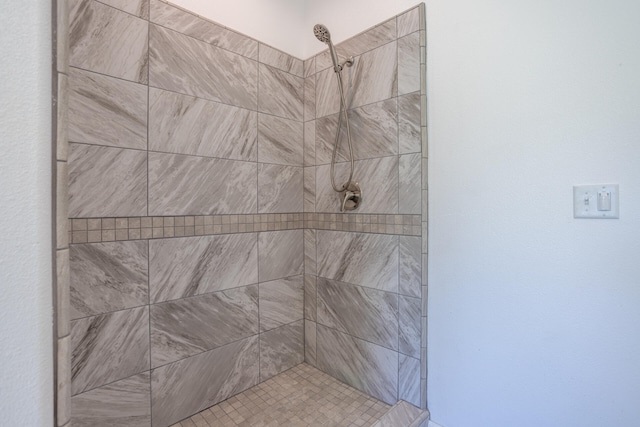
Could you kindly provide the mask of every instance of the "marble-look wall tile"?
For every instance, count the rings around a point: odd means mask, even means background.
[[[257,63],[242,56],[211,45],[184,35],[152,24],[150,28],[149,59],[149,82],[151,86],[254,110],[257,106]]]
[[[149,273],[150,301],[154,303],[249,285],[258,282],[257,266],[258,264],[257,233],[223,235],[152,240],[149,243]]]
[[[312,366],[316,366],[317,355],[316,344],[316,323],[312,321],[305,320],[304,324],[305,328],[305,356],[304,361]]]
[[[421,107],[420,92],[410,94],[398,97],[398,117],[399,139],[399,150],[400,154],[414,153],[421,151]]]
[[[151,88],[149,95],[149,149],[154,151],[252,161],[257,161],[257,132],[256,127],[257,113],[253,111],[172,92]]]
[[[397,294],[346,284],[319,277],[317,284],[317,323],[393,350],[398,350],[398,298]]]
[[[99,0],[100,2],[121,10],[144,19],[149,19],[149,0]]]
[[[82,217],[112,217],[143,216],[147,215],[147,153],[142,151],[77,144],[69,144],[69,217],[73,218]]]
[[[152,406],[153,425],[164,427],[169,426],[206,408],[210,407],[257,384],[259,380],[259,350],[258,337],[254,336],[215,349],[153,370],[151,374]]]
[[[318,276],[330,279],[392,292],[398,292],[398,236],[390,235],[371,234],[317,230],[317,241]]]
[[[349,116],[354,159],[364,159],[398,155],[398,137],[397,102],[395,97],[384,101],[353,109],[349,111]],[[316,120],[316,143],[315,152],[317,165],[330,163],[332,158],[339,116],[336,114]],[[349,153],[346,129],[346,123],[343,118],[340,136],[341,136],[339,150],[337,156],[337,161],[348,161]]]
[[[56,381],[57,379],[56,390],[57,422],[58,426],[64,425],[69,421],[72,412],[71,391],[72,380],[71,361],[71,337],[67,336],[57,340]]]
[[[404,354],[411,356],[415,358],[420,358],[421,334],[421,300],[418,298],[413,298],[399,295],[399,311],[400,315],[399,334],[399,351]]]
[[[399,236],[399,286],[398,290],[400,294],[419,298],[421,295],[421,237],[411,236]]]
[[[304,320],[298,321],[260,334],[260,381],[264,381],[276,375],[301,363],[304,361]]]
[[[357,212],[362,213],[377,213],[394,214],[398,213],[398,156],[370,159],[354,161],[354,170],[353,181],[358,182],[362,192],[362,200]],[[330,164],[316,166],[316,212],[340,212],[340,201],[339,194],[334,191],[331,185],[330,174]],[[335,168],[335,177],[336,185],[342,186],[348,179],[350,163],[336,163]]]
[[[303,230],[288,230],[286,231],[261,232],[258,237],[259,259],[259,278],[260,282],[264,282],[280,278],[299,275],[303,273],[304,248],[303,243]]]
[[[72,397],[73,414],[71,422],[74,427],[118,426],[125,427],[151,427],[150,388],[150,376],[149,372],[145,372],[92,390]]]
[[[301,212],[303,209],[303,168],[301,167],[266,164],[260,163],[258,166],[258,213],[278,213]]]
[[[56,165],[56,249],[68,248],[69,244],[68,230],[69,206],[69,185],[68,162],[57,161]]]
[[[422,205],[421,194],[421,168],[422,160],[420,152],[412,154],[402,155],[399,158],[399,214],[420,214]]]
[[[315,74],[316,61],[316,57],[314,56],[304,61],[303,65],[304,73],[303,77],[305,78],[309,77],[314,74]]]
[[[306,121],[315,119],[315,90],[316,80],[315,75],[313,75],[304,79],[304,120]]]
[[[407,356],[403,354],[399,354],[399,393],[398,398],[410,403],[416,407],[420,407],[420,360]]]
[[[304,167],[304,203],[303,208],[304,212],[315,212],[316,188],[316,167]]]
[[[303,319],[304,305],[304,297],[305,289],[303,276],[300,275],[262,283],[259,285],[260,291],[259,303],[260,309],[260,332],[264,332]]]
[[[312,275],[304,275],[304,318],[315,322],[317,318],[317,277]]]
[[[306,275],[316,275],[317,273],[316,233],[316,229],[304,229],[304,270]]]
[[[148,58],[147,54],[148,36],[148,22],[93,0],[69,0],[70,13],[69,17],[70,27],[69,33],[70,53],[69,63],[72,66],[141,83],[148,83]]]
[[[257,167],[255,163],[150,152],[149,157],[149,215],[161,216],[166,215],[196,215],[257,213],[257,191],[256,187]]]
[[[396,42],[392,42],[361,55],[356,61],[354,65],[352,89],[352,98],[351,107],[357,107],[397,96],[398,63]]]
[[[350,336],[318,324],[317,329],[317,367],[332,376],[368,394],[389,404],[395,404],[398,393],[397,387],[398,381],[398,353],[388,349]]]
[[[259,62],[263,63],[283,71],[290,73],[299,77],[303,77],[303,61],[281,51],[261,43],[259,45]]]
[[[253,335],[258,334],[258,285],[244,287],[206,294],[174,301],[152,305],[150,322],[151,338],[151,367],[153,368],[210,350]]]
[[[56,296],[57,296],[55,309],[57,325],[57,337],[60,338],[69,334],[70,330],[71,305],[70,300],[70,272],[69,249],[64,249],[55,251],[56,257]]]
[[[149,369],[149,307],[142,307],[76,320],[71,323],[72,365],[72,394],[78,394],[144,371]]]
[[[70,277],[71,287],[71,318],[76,319],[136,307],[148,304],[148,249],[146,240],[72,245],[70,249],[71,273]]]
[[[196,16],[190,13],[158,0],[151,0],[151,22],[155,23],[179,32],[219,47],[255,60],[258,54],[258,42],[255,40],[235,32],[209,21]]]
[[[81,70],[71,67],[69,78],[69,141],[126,148],[147,149],[147,87],[142,85],[102,75]]]
[[[299,77],[293,75],[266,65],[260,63],[259,68],[259,79],[258,110],[261,112],[299,121],[303,121],[303,109],[304,87],[303,78]]]
[[[55,99],[56,121],[55,125],[56,133],[56,159],[62,161],[66,161],[68,157],[68,146],[69,110],[69,80],[66,74],[57,73],[57,91],[55,95]],[[64,3],[64,0],[59,1]]]
[[[315,153],[316,122],[314,121],[304,122],[304,166],[313,166],[316,164],[315,159],[316,156]]]
[[[418,32],[416,32],[398,39],[398,94],[401,95],[410,93],[421,90],[420,55],[420,37]]]
[[[303,122],[290,120],[263,114],[258,114],[258,161],[260,162],[296,166],[303,166]]]
[[[338,113],[340,108],[340,96],[338,82],[333,68],[318,72],[315,76],[316,78],[315,88],[316,118],[320,118],[329,115]],[[352,90],[349,85],[353,80],[353,67],[346,69],[343,73],[343,88],[347,102],[349,107],[353,107],[350,102],[352,95]]]
[[[397,16],[397,33],[398,37],[402,37],[409,34],[420,30],[420,7],[418,6],[402,14]]]
[[[60,73],[67,73],[69,66],[69,0],[59,0],[55,2],[56,8],[56,24],[55,22],[56,40],[55,52],[56,70]]]
[[[377,421],[372,427],[396,427],[400,426],[413,427],[427,427],[429,423],[429,418],[428,413],[424,413],[418,408],[404,401],[401,401],[396,404]]]
[[[376,48],[393,41],[396,39],[396,19],[392,18],[351,38],[337,44],[336,50],[341,61],[351,56],[356,56]],[[316,65],[318,71],[334,66],[333,65],[328,49],[316,56],[317,60]]]

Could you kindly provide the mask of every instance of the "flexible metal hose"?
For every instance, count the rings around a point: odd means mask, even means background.
[[[341,192],[349,188],[353,177],[354,167],[354,160],[348,114],[346,101],[344,93],[342,77],[340,72],[336,72],[336,73],[340,95],[340,109],[335,141],[332,156],[330,173],[331,183],[334,191]],[[334,169],[340,140],[340,136],[343,117],[343,112],[346,126],[350,163],[350,173],[346,184],[341,188],[335,185]]]

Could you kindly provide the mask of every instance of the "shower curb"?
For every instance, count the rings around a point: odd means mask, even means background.
[[[380,418],[372,427],[427,427],[430,417],[429,410],[422,410],[405,401],[401,400],[391,407],[387,413]]]

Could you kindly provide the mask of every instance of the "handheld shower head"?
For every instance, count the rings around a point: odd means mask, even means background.
[[[326,27],[324,25],[320,24],[316,24],[313,29],[315,37],[322,43],[331,44],[331,38],[330,33]]]
[[[325,26],[321,24],[316,24],[313,29],[314,34],[319,41],[328,45],[334,66],[334,71],[339,74],[342,70],[342,67],[339,63],[338,57],[332,42],[329,30]]]

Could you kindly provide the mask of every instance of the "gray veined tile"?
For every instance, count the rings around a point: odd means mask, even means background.
[[[349,110],[349,118],[354,159],[364,159],[395,155],[398,154],[397,100],[392,98],[380,102]],[[335,114],[316,120],[316,145],[315,152],[317,165],[330,163],[332,158],[339,115]],[[341,128],[339,150],[337,154],[337,161],[347,161],[349,157],[348,140],[346,130],[346,121],[343,119]]]
[[[144,305],[148,303],[148,257],[146,241],[124,241],[89,244],[71,245],[70,252],[71,313],[72,319],[81,318]]]
[[[68,182],[69,178],[68,169],[68,162],[57,161],[56,164],[56,220],[56,249],[68,248],[68,232],[69,216],[68,211],[69,207],[68,198],[69,187]]]
[[[358,213],[377,213],[394,214],[398,213],[398,156],[370,159],[354,161],[354,168],[353,181],[358,182],[362,191],[362,200],[358,209]],[[330,164],[316,166],[316,212],[340,212],[340,201],[339,194],[334,191],[331,185],[330,174]],[[345,162],[335,164],[335,179],[336,185],[343,185],[349,178],[350,164]]]
[[[340,108],[340,95],[338,82],[335,73],[333,69],[326,69],[315,74],[316,81],[315,86],[315,117],[320,118],[329,115],[338,113]],[[351,101],[352,92],[350,84],[353,76],[353,67],[344,69],[342,76],[343,82],[343,88],[348,107],[351,107],[350,99]]]
[[[159,0],[151,0],[151,22],[155,23],[219,47],[255,60],[258,54],[258,42],[248,37],[225,28],[210,21],[206,20]]]
[[[305,329],[305,357],[304,361],[312,366],[316,366],[317,355],[316,344],[317,341],[316,336],[317,327],[315,322],[307,320],[306,319],[304,323]]]
[[[350,336],[318,324],[317,329],[317,367],[332,376],[378,399],[393,405],[397,399],[398,392],[397,388],[398,380],[398,353],[388,349]]]
[[[263,114],[258,114],[258,161],[260,162],[294,166],[302,166],[303,162],[303,122],[290,120]]]
[[[308,59],[304,61],[303,65],[304,73],[303,77],[305,78],[309,77],[315,73],[316,56],[313,57]]]
[[[415,153],[421,151],[421,106],[420,93],[417,92],[398,97],[398,117],[399,139],[399,150],[400,154]]]
[[[398,289],[398,237],[393,235],[370,234],[332,231],[317,230],[317,252],[318,276],[353,284],[396,293]]]
[[[422,206],[421,177],[421,167],[422,159],[420,153],[416,153],[399,156],[399,214],[420,214]]]
[[[315,152],[315,121],[304,122],[304,166],[313,166],[316,164],[315,157],[316,157]]]
[[[69,249],[65,249],[55,251],[56,265],[56,281],[55,286],[57,298],[55,310],[57,322],[57,338],[68,336],[70,329],[70,319],[71,315],[70,296],[70,272]]]
[[[316,167],[304,167],[304,204],[303,208],[304,212],[315,212],[316,184]]]
[[[69,144],[69,217],[73,218],[84,217],[112,217],[143,216],[147,215],[147,153],[142,151],[78,144]]]
[[[299,77],[303,77],[303,61],[267,45],[260,43],[259,46],[259,62],[273,67],[286,72],[290,73]]]
[[[69,63],[69,7],[68,0],[56,1],[56,22],[55,26],[56,42],[55,58],[56,64],[56,70],[60,73],[68,73]]]
[[[139,374],[72,397],[72,416],[71,425],[81,427],[111,426],[134,427],[151,427],[150,388],[150,375],[147,371]]]
[[[67,74],[57,73],[57,91],[55,95],[55,99],[56,121],[55,125],[56,131],[56,159],[60,161],[66,161],[68,157],[68,148],[69,108],[69,84]]]
[[[121,10],[144,19],[149,19],[149,0],[99,0],[100,2]]]
[[[75,142],[145,150],[147,146],[147,86],[77,69],[72,67],[69,76],[69,140]]]
[[[399,266],[400,270],[399,279],[399,293],[405,295],[419,298],[421,295],[421,277],[422,272],[421,261],[421,237],[417,236],[399,236]]]
[[[304,320],[298,321],[260,334],[260,381],[264,381],[276,375],[301,363],[304,361]]]
[[[355,36],[337,44],[336,50],[341,60],[353,56],[357,56],[371,50],[393,41],[396,39],[396,19],[393,18],[378,25]],[[316,56],[316,66],[318,71],[334,66],[333,65],[328,49]]]
[[[316,79],[315,75],[313,75],[304,79],[304,121],[312,120],[316,118],[316,110],[315,93]]]
[[[304,303],[304,292],[305,294],[303,275],[290,277],[266,282],[260,284],[260,296],[259,300],[260,310],[260,332],[264,332],[303,319]]]
[[[258,165],[258,209],[259,213],[276,213],[299,212],[303,211],[303,168],[301,167],[266,164],[262,163]]]
[[[150,301],[154,303],[249,285],[258,282],[257,266],[258,262],[257,241],[257,234],[253,233],[151,240],[149,244],[150,263],[149,270]]]
[[[148,83],[148,57],[147,53],[148,37],[148,22],[93,0],[69,0],[70,13],[69,17],[70,27],[69,35],[70,51],[69,65],[80,68],[141,83]]]
[[[258,333],[258,285],[253,285],[152,305],[150,314],[151,346],[151,364],[153,368],[222,346]]]
[[[304,275],[304,318],[315,322],[317,319],[317,277],[312,275]]]
[[[398,39],[398,94],[401,95],[421,90],[420,61],[420,36],[417,32]]]
[[[403,354],[399,354],[399,394],[398,398],[419,407],[420,405],[420,360],[407,356]]]
[[[149,95],[150,102],[149,115],[149,149],[154,151],[252,161],[257,161],[257,132],[256,127],[257,113],[254,111],[167,91],[151,88]]]
[[[304,229],[304,270],[306,275],[317,275],[317,270],[316,266],[317,262],[316,243],[316,230],[312,229]]]
[[[399,352],[420,359],[421,335],[421,300],[418,298],[413,298],[399,295],[399,311],[400,315],[399,332]]]
[[[295,76],[264,64],[259,64],[259,79],[258,110],[261,112],[299,121],[303,121],[303,109],[304,87],[303,78]]]
[[[420,7],[418,6],[402,14],[397,16],[397,29],[398,37],[402,37],[412,33],[420,30]]]
[[[358,57],[355,62],[353,68],[352,86],[351,91],[352,95],[351,108],[356,107],[394,97],[398,94],[397,86],[398,74],[398,65],[397,42],[392,42],[365,53]]]
[[[405,401],[401,401],[396,404],[375,423],[372,427],[395,427],[399,426],[416,427],[426,427],[429,422],[428,413],[424,413],[418,408],[413,406]]]
[[[70,418],[72,410],[71,395],[71,387],[72,383],[71,370],[71,340],[70,336],[57,339],[56,382],[56,400],[57,420],[59,425],[63,425],[67,423]]]
[[[303,245],[303,230],[287,230],[285,231],[261,232],[258,237],[259,257],[259,278],[260,282],[264,282],[280,278],[298,275],[303,273],[304,252]]]
[[[319,277],[317,285],[318,304],[317,313],[317,322],[323,325],[393,350],[398,350],[398,298],[397,294],[346,284]]]
[[[257,164],[231,160],[149,152],[149,215],[200,215],[223,214],[242,214],[257,213],[257,191],[256,187]]]
[[[149,369],[149,311],[147,307],[142,307],[76,320],[71,323],[72,361],[72,394],[78,394],[144,371]]]
[[[247,58],[173,31],[151,24],[150,31],[149,58],[149,82],[151,86],[254,110],[257,105],[257,63]]]
[[[152,414],[154,425],[168,426],[218,403],[257,384],[259,380],[259,345],[258,336],[253,336],[215,349],[153,370],[151,374],[152,404]]]

